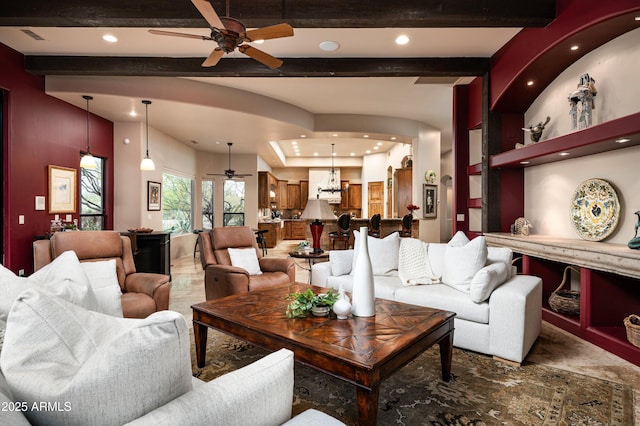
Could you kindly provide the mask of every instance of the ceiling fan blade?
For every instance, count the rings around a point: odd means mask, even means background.
[[[205,36],[190,34],[182,33],[167,31],[151,29],[147,32],[157,35],[173,36],[180,37],[197,39],[210,41],[214,39],[207,36]]]
[[[194,5],[209,24],[212,28],[224,29],[225,27],[211,4],[208,0],[191,0]]]
[[[283,63],[283,61],[268,54],[267,53],[248,45],[241,45],[237,47],[239,51],[262,63],[270,68],[275,69],[280,67]]]
[[[205,60],[202,64],[203,67],[209,67],[214,66],[217,64],[224,54],[224,52],[218,48],[215,48]]]
[[[286,37],[295,35],[293,29],[289,24],[283,23],[275,25],[247,31],[245,34],[245,37],[248,41],[263,40]]]

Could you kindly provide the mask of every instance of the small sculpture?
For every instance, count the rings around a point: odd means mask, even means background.
[[[523,217],[519,217],[515,222],[515,223],[511,225],[511,234],[516,235],[521,235],[526,236],[530,235],[530,228],[534,228],[530,221]]]
[[[549,122],[551,117],[547,116],[545,123],[541,122],[540,122],[536,125],[535,126],[531,125],[527,128],[522,128],[522,130],[530,132],[530,138],[532,142],[538,142],[540,139],[543,131],[545,127]]]
[[[592,110],[595,109],[595,96],[597,95],[597,91],[595,87],[595,80],[590,77],[588,73],[584,73],[580,78],[576,91],[570,93],[568,98],[570,105],[571,129],[573,130],[586,128],[592,126]],[[578,103],[581,104],[580,116],[578,118]]]
[[[635,226],[635,231],[634,236],[628,243],[628,247],[632,249],[640,249],[640,237],[638,237],[638,230],[640,227],[640,210],[639,210],[634,213],[638,216],[638,220]]]

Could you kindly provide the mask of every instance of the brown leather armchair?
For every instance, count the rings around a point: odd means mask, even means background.
[[[34,257],[34,270],[38,270],[66,251],[71,250],[75,252],[80,262],[86,262],[115,259],[118,279],[122,293],[122,305],[124,318],[144,318],[157,311],[169,309],[170,279],[168,275],[153,273],[142,273],[136,272],[131,246],[130,237],[122,236],[117,231],[77,231],[55,233],[50,240],[38,240],[33,243]]]
[[[239,227],[217,227],[208,232],[199,233],[201,262],[205,273],[205,292],[207,300],[219,298],[234,294],[280,285],[284,285],[295,282],[295,265],[292,259],[264,258],[257,245],[254,233],[249,227]],[[244,269],[236,266],[232,266],[228,248],[255,248],[260,268],[263,273],[259,275],[251,275]]]

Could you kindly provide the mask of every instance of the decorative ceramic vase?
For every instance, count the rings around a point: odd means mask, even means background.
[[[368,227],[360,227],[360,232],[358,250],[358,254],[354,268],[353,281],[354,283],[352,295],[352,312],[354,316],[367,317],[375,316],[375,294],[372,267],[368,250]]]
[[[334,304],[332,308],[338,319],[347,319],[352,310],[352,307],[348,297],[345,292],[344,288],[340,288],[339,292],[339,296],[338,300]]]

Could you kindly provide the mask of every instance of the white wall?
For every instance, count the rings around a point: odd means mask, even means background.
[[[132,228],[141,227],[148,227],[157,230],[162,230],[162,211],[147,211],[147,181],[162,182],[162,175],[163,171],[189,178],[196,178],[196,151],[185,145],[150,127],[149,132],[149,153],[156,166],[155,171],[140,171],[139,165],[146,152],[146,140],[143,123],[114,122],[114,161],[117,166],[114,178],[114,229],[121,231]],[[172,259],[192,252],[195,239],[193,233],[183,236],[171,237],[171,253]],[[122,143],[125,138],[130,139],[128,144]]]
[[[438,199],[436,200],[437,218],[421,218],[420,222],[419,234],[422,241],[440,243],[441,221],[445,220],[441,204],[442,197],[446,196],[446,191],[443,185],[439,184],[442,176],[440,166],[441,158],[440,154],[441,150],[441,139],[440,132],[431,128],[423,125],[420,130],[419,137],[413,148],[414,157],[413,168],[413,196],[414,204],[420,206],[417,215],[422,217],[424,210],[424,202],[423,185],[426,183],[424,178],[425,174],[428,170],[432,170],[436,172],[436,185],[438,185]]]
[[[608,181],[616,188],[621,205],[620,217],[616,231],[605,241],[611,243],[626,244],[633,236],[636,219],[634,212],[640,209],[640,181],[637,170],[640,159],[640,147],[631,147],[601,154],[566,160],[525,169],[525,216],[534,224],[533,233],[565,238],[579,238],[572,225],[569,216],[570,202],[578,185],[589,178],[600,178]],[[567,95],[575,89],[580,75],[587,71],[596,82],[597,94],[593,125],[640,111],[640,85],[637,78],[637,69],[640,62],[640,28],[619,37],[587,55],[563,72],[540,96],[525,114],[525,124],[535,124],[550,115],[551,121],[543,133],[542,140],[571,132]]]

